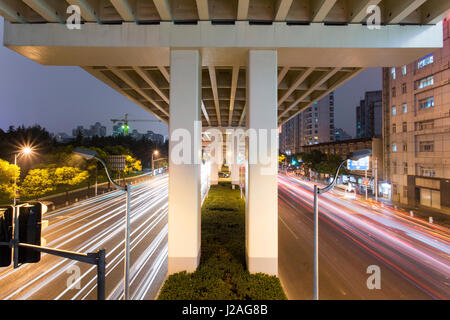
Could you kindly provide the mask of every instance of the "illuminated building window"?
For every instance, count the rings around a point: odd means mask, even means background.
[[[396,112],[396,106],[392,106],[392,115],[396,116],[394,115],[398,114]]]
[[[407,73],[407,67],[405,64],[402,68],[402,75],[406,75]]]
[[[395,80],[396,78],[396,69],[394,66],[392,69],[391,67],[391,71],[392,79]]]
[[[397,152],[397,146],[395,142],[392,146],[392,152]]]
[[[407,105],[405,102],[402,106],[402,113],[405,113],[403,114],[407,113]]]
[[[434,97],[430,97],[419,101],[419,108],[422,109],[427,109],[433,107],[434,107]]]
[[[434,84],[434,78],[433,76],[429,76],[429,77],[419,80],[418,88],[421,89],[430,86]]]

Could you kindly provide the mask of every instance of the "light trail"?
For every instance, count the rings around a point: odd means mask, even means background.
[[[64,209],[52,212],[43,218],[49,220],[49,227],[43,232],[43,237],[47,239],[49,247],[82,252],[93,252],[103,247],[106,248],[107,297],[112,297],[110,288],[117,287],[116,283],[123,287],[124,226],[125,198],[123,191],[113,191],[113,192],[83,201]],[[133,297],[141,299],[150,297],[156,292],[149,292],[159,286],[153,282],[163,280],[166,273],[167,247],[168,177],[165,175],[154,178],[150,181],[132,186],[131,213],[131,263],[131,286]],[[35,264],[27,264],[16,269],[4,268],[0,274],[0,282],[3,286],[0,290],[0,299],[96,299],[96,267],[42,253],[41,263]],[[66,280],[70,275],[66,271],[75,264],[82,270],[80,281],[83,286],[78,290],[66,286]],[[150,277],[140,286],[135,280],[145,275]],[[133,287],[137,288],[135,293]],[[115,295],[120,298],[120,294]]]
[[[421,220],[411,218],[395,210],[379,205],[368,205],[363,201],[341,199],[340,192],[330,192],[320,196],[319,200],[320,220],[328,224],[381,261],[397,272],[403,277],[434,298],[441,299],[450,299],[450,230]],[[292,177],[279,175],[279,199],[292,207],[300,206],[312,215],[313,211],[313,184]]]

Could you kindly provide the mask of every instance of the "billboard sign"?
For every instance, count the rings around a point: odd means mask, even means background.
[[[366,157],[361,159],[357,161],[352,160],[348,160],[347,162],[347,166],[348,170],[361,170],[366,171],[364,170],[369,170],[369,162],[370,157],[368,156]]]

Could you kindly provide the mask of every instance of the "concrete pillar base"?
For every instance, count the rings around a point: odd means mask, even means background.
[[[187,273],[195,272],[199,264],[200,260],[200,252],[197,257],[169,257],[168,260],[168,274],[170,275],[184,271],[189,272]]]
[[[270,275],[278,276],[278,259],[276,258],[266,258],[264,257],[260,258],[254,257],[250,257],[246,257],[247,262],[247,266],[250,273],[262,273]]]

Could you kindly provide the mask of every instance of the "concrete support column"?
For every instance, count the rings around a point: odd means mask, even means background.
[[[278,141],[277,122],[277,50],[250,50],[249,54],[247,74],[247,121],[248,137],[246,143],[247,161],[246,178],[246,254],[248,270],[253,273],[260,272],[273,275],[278,275],[278,205],[277,172]]]
[[[219,180],[219,164],[215,162],[212,161],[211,164],[210,185],[217,185]]]
[[[169,274],[185,271],[191,272],[195,271],[199,263],[201,238],[201,183],[200,179],[201,169],[201,60],[199,50],[171,50],[170,80],[170,114],[169,133],[170,137],[169,148],[169,202],[168,225],[169,230],[168,241],[168,270]]]

